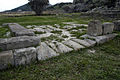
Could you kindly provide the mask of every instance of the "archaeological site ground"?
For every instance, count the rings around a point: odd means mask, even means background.
[[[111,10],[96,12],[91,12],[94,10],[87,12],[82,11],[80,12],[61,12],[56,13],[56,10],[52,12],[50,10],[46,10],[42,14],[37,13],[37,16],[33,11],[23,12],[8,12],[0,13],[0,80],[120,80],[120,10]],[[77,5],[74,2],[75,6]],[[98,8],[95,9],[99,10]]]

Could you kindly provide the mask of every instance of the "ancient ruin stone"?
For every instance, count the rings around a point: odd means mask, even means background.
[[[93,36],[103,35],[102,34],[102,23],[98,20],[93,21],[89,22],[87,30],[87,34]]]
[[[28,64],[36,60],[36,48],[32,47],[28,47],[30,48],[17,49],[15,49],[14,54],[14,56],[15,66]]]
[[[8,26],[10,29],[13,36],[26,36],[24,35],[29,36],[34,36],[35,35],[34,32],[27,29],[20,25],[16,23],[12,23],[8,24]]]
[[[112,23],[107,23],[109,22],[105,23],[102,25],[103,29],[103,35],[112,33],[114,28],[114,24]]]
[[[5,50],[17,49],[22,48],[35,46],[39,45],[40,41],[40,38],[33,36],[21,36],[19,37],[14,37],[10,38],[0,39],[0,49]]]
[[[116,31],[120,31],[120,20],[116,21],[114,23],[114,30]]]
[[[60,55],[58,54],[45,43],[44,42],[42,43],[41,44],[38,48],[37,46],[37,56],[38,60],[43,60],[56,56]]]
[[[10,50],[11,51],[6,51],[0,52],[0,70],[5,69],[9,66],[11,65],[15,65],[14,64],[13,52]]]

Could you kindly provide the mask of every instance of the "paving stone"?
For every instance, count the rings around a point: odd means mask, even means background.
[[[26,36],[24,35],[29,36],[34,36],[35,35],[34,32],[30,31],[22,26],[16,23],[11,24],[13,23],[9,24],[8,23],[8,27],[9,27],[11,31],[13,36]]]
[[[28,47],[30,48],[17,49],[14,50],[14,56],[15,66],[22,65],[30,64],[31,62],[36,61],[36,48],[32,47]]]
[[[85,47],[90,47],[91,45],[91,44],[84,40],[78,39],[71,39],[74,41],[81,44],[82,45],[87,46]]]
[[[14,61],[13,54],[12,50],[8,51],[6,51],[0,52],[0,70],[5,69],[11,65],[14,65]]]
[[[114,21],[114,30],[116,31],[120,31],[120,20],[116,21]]]
[[[87,32],[88,35],[95,36],[102,35],[102,23],[100,21],[96,20],[95,21],[91,21],[88,25]]]
[[[73,49],[61,43],[57,42],[56,45],[57,48],[59,53],[66,53],[72,51]]]
[[[54,34],[52,33],[45,33],[47,34],[41,34],[36,36],[39,38],[43,38],[48,37]]]
[[[17,49],[22,48],[29,47],[36,46],[40,44],[40,38],[39,37],[31,36],[22,36],[18,37],[14,37],[10,38],[0,39],[0,49],[5,50]]]
[[[91,46],[95,46],[96,45],[96,41],[91,40],[89,39],[85,39],[85,41],[87,41],[90,45]]]
[[[113,32],[114,26],[114,24],[112,23],[107,23],[109,22],[105,23],[102,25],[103,29],[103,35],[109,34]]]
[[[84,46],[80,45],[80,44],[70,40],[68,40],[64,42],[64,44],[69,46],[76,50],[83,48],[86,48]]]
[[[37,48],[37,56],[38,60],[43,60],[56,56],[60,55],[57,53],[52,49],[45,43],[44,42],[40,44],[42,45],[38,47]]]

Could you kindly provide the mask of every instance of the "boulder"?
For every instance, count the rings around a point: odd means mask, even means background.
[[[32,47],[28,47],[30,48],[17,49],[14,50],[14,56],[15,66],[21,65],[25,65],[30,63],[36,60],[36,48]]]
[[[103,35],[109,34],[113,32],[114,26],[114,24],[112,23],[107,23],[109,22],[105,23],[102,25],[103,29]]]
[[[37,46],[37,56],[38,60],[43,60],[56,56],[60,55],[58,54],[51,48],[45,43],[44,42],[42,43],[41,44],[38,48]]]
[[[24,48],[28,47],[35,46],[39,45],[40,42],[40,38],[33,36],[21,36],[19,37],[14,37],[10,38],[0,39],[0,49],[5,50],[10,50],[15,49]]]
[[[102,35],[102,23],[98,20],[94,20],[96,21],[92,21],[88,24],[87,33],[88,35],[95,36]]]
[[[14,60],[13,53],[10,49],[10,51],[6,51],[0,52],[0,70],[8,68],[10,65],[14,65]]]
[[[114,23],[114,30],[116,31],[120,31],[120,20],[116,21]]]

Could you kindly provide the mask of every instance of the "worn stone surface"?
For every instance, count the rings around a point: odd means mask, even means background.
[[[90,45],[91,46],[95,46],[96,43],[97,42],[89,39],[85,39],[85,41],[87,41]]]
[[[109,34],[113,32],[114,26],[114,24],[112,23],[107,23],[109,22],[105,23],[102,25],[103,29],[103,35]]]
[[[11,24],[13,23],[9,24],[8,23],[8,27],[9,27],[11,31],[13,36],[26,36],[24,35],[28,36],[32,36],[35,35],[34,32],[31,31],[16,23]]]
[[[102,35],[102,23],[98,20],[94,20],[96,21],[92,21],[88,24],[87,33],[88,35],[95,36]]]
[[[114,30],[116,31],[120,31],[120,20],[116,21],[114,23]]]
[[[64,44],[69,46],[76,50],[83,48],[86,48],[84,46],[80,45],[80,44],[70,40],[68,40],[64,42]]]
[[[90,47],[91,45],[91,44],[84,40],[78,39],[71,39],[74,41],[81,44],[82,45],[87,46],[85,47]]]
[[[39,45],[40,41],[40,38],[33,36],[22,36],[18,37],[14,37],[10,38],[0,39],[0,48],[3,50],[7,50],[16,49],[28,47],[35,46]]]
[[[59,53],[66,53],[72,51],[73,49],[61,43],[57,42],[56,45],[57,48]]]
[[[60,55],[57,53],[52,49],[45,43],[44,42],[42,43],[41,44],[38,48],[37,46],[37,56],[38,60],[43,60],[56,56]]]
[[[5,69],[9,66],[11,65],[15,65],[14,64],[13,52],[10,50],[11,51],[6,51],[0,52],[0,70]]]
[[[36,60],[36,48],[32,47],[28,47],[30,48],[17,49],[15,49],[14,54],[14,58],[15,66],[28,64]]]

